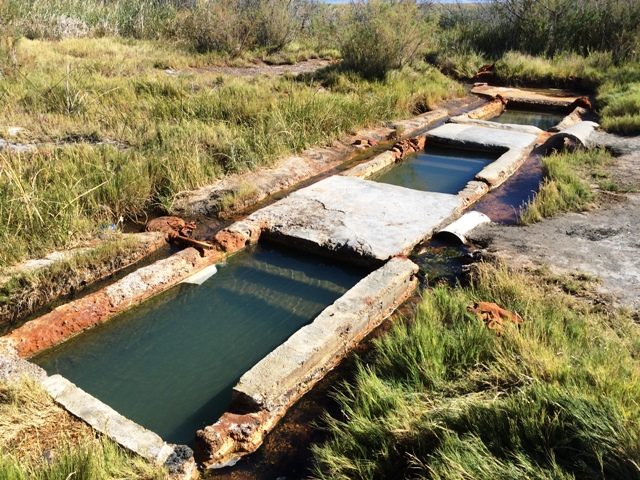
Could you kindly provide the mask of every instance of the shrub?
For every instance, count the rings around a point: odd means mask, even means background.
[[[308,3],[302,0],[205,0],[200,3],[185,16],[182,33],[198,52],[218,51],[236,55],[247,49],[262,48],[271,53],[283,49],[303,26],[303,20],[306,16]]]
[[[412,0],[372,0],[367,2],[360,0],[351,5],[344,27],[343,40],[340,45],[344,67],[355,71],[368,78],[383,78],[389,70],[398,68],[417,58],[424,51],[428,37],[428,23],[422,9]]]
[[[585,55],[595,51],[611,51],[617,62],[636,57],[639,53],[640,3],[635,0],[550,0],[540,1],[520,0],[493,0],[488,4],[450,10],[442,18],[440,23],[443,28],[454,32],[462,46],[475,48],[496,57],[509,50],[517,50],[535,55],[555,55],[561,52],[573,52]]]

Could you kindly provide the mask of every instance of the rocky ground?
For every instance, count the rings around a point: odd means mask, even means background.
[[[598,132],[595,136],[596,143],[610,149],[617,155],[616,162],[609,167],[610,178],[619,188],[621,193],[602,193],[598,206],[584,213],[568,213],[528,226],[507,226],[492,224],[479,227],[469,235],[470,240],[484,249],[485,253],[506,259],[512,265],[545,265],[560,273],[586,273],[599,279],[599,292],[612,296],[616,303],[636,311],[640,308],[640,192],[640,137],[624,137]]]

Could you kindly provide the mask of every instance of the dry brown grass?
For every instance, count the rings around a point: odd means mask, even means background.
[[[55,455],[56,449],[62,445],[79,445],[95,440],[95,436],[89,426],[80,421],[60,407],[36,384],[28,379],[20,382],[0,382],[0,452],[9,453],[18,460],[22,462],[32,462]]]

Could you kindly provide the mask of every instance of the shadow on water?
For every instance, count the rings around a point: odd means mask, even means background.
[[[373,177],[374,181],[400,186],[417,190],[442,193],[455,194],[464,188],[467,182],[474,179],[475,175],[487,165],[495,160],[500,155],[486,152],[478,152],[427,145],[425,151],[413,155],[389,167]]]
[[[528,125],[535,126],[546,131],[560,123],[563,119],[565,115],[563,112],[557,111],[541,111],[529,110],[511,109],[507,108],[504,112],[496,117],[490,119],[490,121],[503,124],[509,124]]]
[[[487,215],[494,223],[509,225],[518,223],[521,210],[534,196],[538,191],[544,175],[540,154],[532,154],[511,178],[500,187],[486,195],[472,209]]]

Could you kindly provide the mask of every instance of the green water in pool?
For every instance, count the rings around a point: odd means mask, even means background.
[[[417,190],[443,193],[456,194],[463,189],[469,181],[474,179],[475,175],[487,165],[497,159],[499,154],[427,146],[425,151],[411,156],[390,167],[374,177],[375,181],[401,186]]]
[[[232,388],[243,374],[301,327],[311,322],[318,314],[366,275],[365,271],[306,254],[285,252],[269,246],[260,246],[233,257],[202,285],[181,284],[129,311],[33,359],[51,374],[59,373],[127,417],[162,436],[167,442],[191,443],[197,429],[214,422],[229,406]]]
[[[555,126],[563,120],[564,116],[563,114],[555,112],[548,112],[534,111],[511,109],[507,109],[500,115],[491,119],[489,121],[505,124],[509,124],[530,125],[535,126],[545,131]]]

